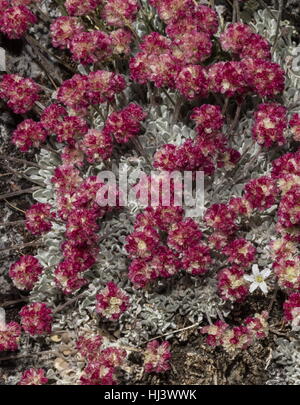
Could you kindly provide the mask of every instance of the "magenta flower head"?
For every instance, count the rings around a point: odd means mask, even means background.
[[[57,287],[62,290],[63,293],[67,295],[73,293],[79,289],[83,286],[87,284],[87,280],[83,276],[81,272],[82,269],[79,263],[71,258],[67,258],[59,264],[56,268],[54,272],[54,279]]]
[[[269,176],[262,176],[258,178],[250,180],[245,186],[244,190],[245,190],[244,198],[249,201],[253,208],[255,208],[261,211],[265,210],[269,208],[275,204],[279,191],[275,181]]]
[[[102,3],[102,0],[66,0],[64,4],[68,14],[71,16],[83,16],[92,12]]]
[[[126,143],[140,132],[142,128],[140,122],[146,118],[146,114],[140,106],[134,103],[130,103],[130,104],[120,111],[110,114],[105,124],[104,131],[106,134],[113,135],[118,143]]]
[[[125,248],[130,256],[131,258],[137,257],[144,258],[148,258],[152,256],[152,254],[159,244],[160,240],[159,235],[156,229],[150,226],[146,226],[142,231],[138,230],[134,232],[127,236]]]
[[[181,35],[174,40],[171,47],[172,55],[177,62],[185,64],[196,64],[204,61],[211,55],[212,49],[212,41],[208,33],[202,32],[196,32],[187,32]]]
[[[50,31],[52,40],[52,45],[62,49],[69,48],[72,39],[75,35],[80,33],[84,31],[84,27],[76,17],[63,16],[56,18],[50,27]]]
[[[205,69],[198,65],[189,65],[182,68],[177,76],[175,80],[175,85],[178,91],[185,97],[190,100],[194,99],[196,97],[205,97],[208,92],[208,87],[207,74]]]
[[[19,385],[42,385],[47,384],[48,380],[49,379],[45,377],[45,371],[42,369],[38,369],[30,368],[25,371],[22,375],[20,381],[16,384]]]
[[[213,204],[206,212],[204,218],[206,224],[216,230],[229,234],[233,233],[235,231],[236,227],[235,221],[237,217],[237,214],[231,210],[229,208],[226,204]]]
[[[115,385],[116,383],[115,368],[110,366],[110,364],[105,361],[93,361],[88,363],[86,367],[84,368],[82,376],[80,378],[80,385]]]
[[[285,73],[283,69],[277,64],[263,59],[251,58],[246,58],[241,61],[242,69],[244,73],[244,77],[247,84],[255,94],[257,94],[261,97],[272,97],[277,95],[283,92],[285,85]]]
[[[117,347],[113,347],[111,346],[101,351],[100,355],[102,359],[106,361],[111,367],[119,367],[123,364],[125,360],[127,355],[126,350]]]
[[[159,276],[159,272],[157,266],[157,262],[153,263],[153,262],[150,258],[146,259],[142,259],[138,258],[139,259],[134,259],[131,263],[129,267],[128,278],[133,284],[135,288],[144,288],[153,280],[157,279]]]
[[[279,260],[275,261],[273,264],[273,268],[278,279],[278,285],[283,289],[289,292],[294,291],[300,291],[300,260],[299,255],[295,257],[289,257]]]
[[[259,34],[252,33],[248,38],[241,51],[240,50],[240,55],[241,59],[248,58],[256,58],[270,60],[271,58],[271,46],[269,42]]]
[[[146,373],[164,373],[170,369],[170,360],[172,356],[170,350],[170,343],[164,340],[161,344],[158,340],[154,340],[148,343],[144,355],[144,367]]]
[[[126,88],[126,82],[123,76],[109,71],[103,70],[97,70],[89,73],[87,77],[88,81],[87,88],[87,93],[89,100],[91,104],[100,104],[109,101],[113,101],[115,96]]]
[[[131,51],[131,46],[130,48],[133,38],[133,37],[131,33],[128,29],[119,28],[119,29],[112,31],[110,35],[112,41],[113,55],[129,55]]]
[[[247,43],[253,31],[248,25],[239,22],[237,23],[229,24],[225,30],[220,36],[220,40],[221,46],[224,51],[231,52],[237,54],[241,52],[244,47]]]
[[[255,260],[256,249],[252,243],[242,238],[236,239],[223,248],[222,252],[227,256],[227,260],[231,263],[247,267]]]
[[[300,293],[292,293],[284,303],[283,305],[284,311],[284,316],[286,321],[290,323],[294,329],[298,330],[300,326]]]
[[[293,136],[293,139],[298,142],[300,142],[300,114],[297,113],[292,115],[290,120],[289,123],[290,130]]]
[[[261,145],[268,147],[270,147],[274,144],[281,146],[286,143],[286,131],[288,123],[287,118],[287,111],[286,107],[276,103],[266,103],[259,105],[254,115],[254,122],[252,130],[253,138]]]
[[[52,325],[52,310],[44,303],[35,302],[30,304],[23,307],[19,313],[21,318],[21,324],[24,330],[32,336],[38,335],[47,334],[51,333]]]
[[[7,74],[2,76],[2,80],[0,83],[0,98],[4,99],[9,107],[17,114],[22,114],[28,112],[32,108],[34,104],[39,98],[40,87],[30,78],[24,78],[15,74]]]
[[[227,97],[232,97],[246,93],[248,89],[248,85],[243,67],[242,62],[236,61],[226,61],[228,62],[221,61],[223,62],[218,62],[211,65],[208,70],[208,74],[209,88],[211,92],[225,95]]]
[[[101,16],[105,22],[109,25],[116,27],[123,27],[133,23],[135,19],[137,13],[139,9],[139,5],[137,0],[107,0],[101,12]]]
[[[58,123],[62,122],[65,116],[67,116],[67,112],[65,108],[62,106],[58,104],[51,104],[47,107],[46,107],[41,115],[40,121],[44,128],[49,134],[54,133],[58,125]]]
[[[218,346],[222,344],[222,339],[225,331],[229,328],[228,324],[222,321],[218,320],[214,324],[203,327],[199,330],[201,334],[205,334],[207,335],[205,340],[208,345],[214,347]]]
[[[224,118],[222,114],[220,106],[212,105],[208,104],[204,104],[200,107],[193,108],[190,118],[196,123],[196,129],[199,134],[206,133],[204,134],[209,134],[213,132],[221,129],[224,123]]]
[[[202,238],[202,233],[198,225],[192,218],[188,218],[171,226],[169,233],[167,242],[169,247],[174,249],[180,252],[187,249],[187,248],[192,246],[197,245]]]
[[[96,296],[97,305],[96,306],[96,311],[102,316],[108,319],[113,321],[118,320],[122,313],[124,313],[128,307],[129,303],[129,296],[114,283],[109,281],[104,289],[99,292]]]
[[[11,7],[7,8],[1,12],[0,21],[0,31],[5,34],[11,39],[18,39],[25,35],[28,30],[31,26],[37,22],[37,17],[25,6],[21,5],[19,6]]]
[[[37,258],[33,256],[29,255],[24,255],[16,262],[11,265],[9,271],[9,276],[12,280],[14,284],[18,289],[23,290],[31,290],[34,286],[43,270],[43,269]]]
[[[150,4],[157,9],[158,14],[161,19],[166,23],[168,23],[173,20],[177,18],[185,16],[188,12],[194,10],[194,5],[193,0],[149,0]]]
[[[36,122],[31,119],[26,119],[19,124],[13,133],[12,141],[22,152],[26,152],[33,147],[37,148],[46,141],[47,135],[46,131],[44,130],[43,126],[40,122]]]
[[[86,156],[89,163],[100,162],[108,159],[111,157],[113,149],[113,141],[111,136],[105,132],[100,130],[94,129],[90,129],[85,135],[81,143],[81,148],[84,152]]]
[[[55,213],[50,211],[51,209],[51,205],[42,203],[36,203],[29,208],[25,213],[26,219],[26,227],[32,234],[37,235],[50,231],[52,227],[52,221],[55,217]]]
[[[200,243],[196,245],[189,247],[183,252],[182,262],[182,266],[184,270],[188,273],[192,275],[201,275],[205,274],[208,270],[211,263],[212,263],[212,259],[210,255],[210,251],[209,247],[204,244]]]
[[[21,334],[21,327],[18,323],[14,322],[12,322],[6,323],[5,316],[5,310],[2,308],[0,308],[0,352],[3,351],[15,351],[19,349],[19,341]]]
[[[82,357],[88,361],[91,361],[97,358],[101,355],[101,349],[103,342],[103,338],[100,334],[95,336],[87,337],[83,336],[79,336],[79,337],[76,342],[76,349],[78,350]]]
[[[222,299],[227,300],[234,302],[240,302],[244,300],[247,296],[249,292],[249,288],[247,283],[244,278],[244,271],[240,268],[234,265],[230,267],[222,269],[218,274],[217,279],[218,277],[218,290],[220,295]]]
[[[83,118],[76,115],[64,117],[64,121],[58,121],[56,128],[53,130],[57,137],[57,141],[61,143],[66,143],[72,146],[74,146],[78,140],[82,139],[83,136],[87,133],[88,129],[87,123],[84,118]]]
[[[76,73],[71,79],[65,80],[59,88],[57,94],[57,98],[59,102],[72,109],[79,112],[86,112],[86,108],[88,107],[89,103],[87,99],[87,95],[88,83],[87,76],[81,75]]]
[[[81,32],[73,36],[71,41],[70,48],[74,61],[84,64],[90,64],[100,62],[112,55],[112,43],[111,39],[105,32],[99,31],[90,31],[88,32]]]
[[[300,223],[300,213],[299,209],[300,195],[300,186],[296,184],[284,195],[279,204],[278,213],[278,222],[285,228],[296,226]]]

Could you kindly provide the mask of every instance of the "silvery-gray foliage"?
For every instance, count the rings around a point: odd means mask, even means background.
[[[85,274],[90,283],[78,302],[76,311],[66,311],[55,317],[54,329],[69,331],[76,334],[101,332],[101,324],[95,312],[95,294],[109,281],[114,281],[131,296],[131,304],[126,314],[121,317],[119,325],[123,344],[137,346],[154,336],[164,335],[168,339],[179,326],[174,319],[174,313],[178,313],[191,323],[200,323],[209,317],[215,319],[228,313],[228,309],[217,295],[215,278],[210,274],[201,278],[193,278],[189,288],[178,278],[158,283],[157,289],[162,287],[163,292],[138,290],[133,288],[127,277],[128,259],[123,247],[126,235],[132,231],[132,226],[136,215],[139,211],[138,205],[133,202],[125,209],[102,222],[100,236],[108,236],[101,240],[99,257],[96,265]],[[252,141],[251,130],[253,111],[249,111],[240,121],[231,145],[242,153],[242,162],[234,169],[227,172],[219,171],[210,179],[206,179],[205,198],[206,206],[218,202],[226,202],[231,196],[240,196],[244,185],[250,179],[269,173],[272,160],[278,155],[278,151],[269,153],[262,152],[259,146]],[[165,143],[180,145],[187,139],[196,136],[191,125],[173,121],[174,109],[169,100],[162,94],[163,104],[148,108],[148,117],[145,123],[145,133],[140,136],[141,143],[151,159],[155,151]],[[37,257],[47,269],[31,293],[29,300],[51,302],[58,293],[53,281],[53,268],[61,260],[60,245],[63,238],[64,226],[56,225],[44,238],[45,247],[38,250]],[[242,236],[259,244],[259,266],[267,266],[271,264],[267,246],[271,239],[275,237],[274,222],[274,206],[258,218],[252,218],[251,229]],[[296,46],[291,39],[292,28],[285,23],[285,37],[288,42],[287,47],[280,36],[274,56],[275,60],[285,66],[288,76],[286,90],[283,96],[285,104],[291,108],[295,103],[299,102],[299,78],[291,71],[289,58]],[[33,196],[39,202],[49,202],[55,207],[54,192],[50,180],[54,170],[58,163],[55,155],[42,149],[37,158],[41,169],[32,168],[27,170],[32,179],[42,181],[45,187],[36,191]],[[274,360],[285,367],[287,380],[294,384],[299,380],[299,366],[292,364],[296,361],[300,364],[299,350],[298,345],[280,342]],[[276,22],[266,10],[259,10],[255,15],[253,26],[257,32],[265,36],[272,42],[276,31]],[[140,170],[148,172],[150,168],[144,157],[138,157],[135,150],[122,156],[120,161],[131,174]],[[56,379],[58,384],[70,383],[78,378],[78,371],[57,375],[51,368],[48,372],[48,377]],[[118,163],[112,159],[112,170],[118,175]],[[93,172],[102,170],[104,166],[101,164],[92,168]],[[95,120],[95,127],[101,127],[101,121],[98,116]],[[137,25],[137,32],[142,35],[143,26]],[[201,218],[196,218],[204,229]],[[295,107],[292,112],[299,111],[299,107]]]
[[[275,366],[274,372],[275,376],[270,377],[272,378],[266,384],[287,385],[300,385],[300,347],[299,334],[294,340],[290,341],[284,338],[277,339],[277,345],[276,349],[273,353],[273,359]]]

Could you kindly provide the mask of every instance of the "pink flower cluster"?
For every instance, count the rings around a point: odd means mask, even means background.
[[[71,16],[83,16],[92,12],[101,4],[102,0],[66,0],[65,5],[64,3],[67,13]]]
[[[131,77],[136,81],[140,83],[145,83],[150,80],[158,87],[168,86],[177,88],[187,99],[192,99],[198,96],[205,96],[207,92],[206,73],[205,69],[196,64],[205,60],[211,55],[212,47],[212,43],[211,36],[218,30],[218,20],[217,13],[211,8],[204,5],[197,5],[191,0],[172,0],[164,1],[154,0],[150,3],[157,8],[160,18],[167,23],[166,30],[167,37],[163,36],[157,32],[153,32],[143,38],[140,47],[141,51],[131,58],[130,63]]]
[[[21,327],[18,323],[14,322],[10,322],[4,325],[4,328],[1,324],[0,326],[0,352],[3,351],[15,351],[19,349],[19,339],[21,335]]]
[[[24,255],[16,262],[11,265],[8,273],[14,284],[18,289],[23,290],[32,290],[35,284],[38,280],[43,270],[43,269],[37,258],[33,256],[29,255]]]
[[[195,107],[192,111],[190,118],[195,122],[196,126],[196,130],[199,135],[202,135],[203,133],[210,134],[217,131],[221,130],[224,123],[224,118],[222,114],[220,106],[212,105],[208,104],[204,104],[200,107]]]
[[[244,273],[243,269],[237,266],[233,265],[233,266],[225,268],[220,271],[217,276],[218,280],[218,290],[220,295],[222,299],[227,300],[234,302],[239,302],[244,301],[249,293],[249,289],[248,284],[244,278],[245,273]]]
[[[54,272],[55,280],[58,287],[66,294],[72,293],[80,288],[88,282],[83,276],[83,273],[95,263],[99,250],[99,238],[97,234],[100,227],[98,220],[103,217],[110,207],[101,207],[97,196],[99,191],[104,184],[95,176],[91,176],[83,179],[78,169],[71,165],[62,165],[55,170],[52,180],[56,189],[56,195],[58,207],[58,215],[66,224],[65,240],[61,247],[63,259]]]
[[[79,337],[76,343],[76,348],[84,359],[87,360],[87,364],[80,379],[80,385],[113,385],[117,383],[117,378],[116,374],[117,368],[123,364],[126,358],[127,354],[125,350],[114,346],[109,346],[102,350],[103,340],[102,336],[98,335],[87,338],[83,336]]]
[[[116,74],[108,71],[98,70],[93,72],[88,75],[75,74],[72,78],[63,82],[58,91],[57,97],[58,101],[77,112],[86,114],[88,105],[97,104],[113,100],[116,95],[126,88],[126,83],[122,75]],[[58,111],[53,111],[55,116],[59,117]]]
[[[31,119],[27,119],[22,121],[13,132],[12,141],[22,152],[27,152],[30,148],[34,147],[35,148],[39,148],[41,144],[45,142],[47,137],[47,134],[40,122],[36,122]]]
[[[276,184],[275,180],[270,176],[261,176],[261,177],[251,180],[245,185],[244,190],[244,198],[250,203],[252,207],[257,209],[261,211],[265,210],[269,208],[276,203],[277,196],[279,191]]]
[[[284,314],[285,320],[291,324],[294,329],[299,328],[300,324],[300,293],[292,293],[284,303],[283,306],[284,310]]]
[[[52,40],[53,47],[57,47],[63,49],[70,48],[72,38],[76,35],[84,31],[84,27],[76,17],[63,16],[56,18],[50,27],[50,31]],[[83,4],[81,0],[80,4]],[[67,6],[67,1],[66,4]]]
[[[257,109],[254,115],[254,122],[252,130],[253,138],[261,145],[268,147],[272,146],[275,143],[281,147],[286,141],[286,131],[288,122],[287,121],[287,109],[283,106],[279,104],[275,103],[268,103],[264,104],[260,104]]]
[[[96,30],[94,31],[84,32],[80,32],[74,35],[71,40],[70,45],[70,50],[74,61],[79,63],[86,64],[101,62],[110,56],[112,52],[112,43],[111,39],[107,33],[100,31]]]
[[[277,225],[279,232],[283,234],[288,233],[293,233],[293,229],[300,221],[299,210],[298,210],[300,194],[300,172],[299,168],[300,160],[300,153],[298,151],[294,153],[286,153],[272,162],[273,169],[272,170],[272,177],[279,187],[281,194],[281,200],[280,198],[277,214]]]
[[[144,353],[144,369],[146,373],[164,373],[170,369],[170,360],[172,356],[170,350],[170,343],[166,341],[161,342],[161,344],[158,340],[154,340],[149,342]]]
[[[211,52],[212,44],[210,37],[207,33],[195,31],[196,32],[186,32],[172,40],[163,36],[157,32],[153,32],[143,37],[139,52],[135,56],[130,59],[130,69],[132,79],[142,84],[150,80],[158,87],[168,86],[171,87],[177,87],[181,93],[191,99],[198,95],[205,95],[207,91],[206,74],[205,70],[196,66],[197,63],[207,59]],[[188,91],[190,84],[193,89],[193,93]],[[204,83],[200,82],[204,79]]]
[[[94,129],[90,129],[85,135],[80,145],[81,150],[85,153],[88,162],[91,163],[109,159],[111,157],[113,149],[113,141],[112,137],[108,132],[100,130]]]
[[[241,67],[244,73],[245,80],[247,84],[253,92],[261,97],[273,97],[283,92],[285,84],[285,73],[281,66],[276,63],[271,62],[267,60],[255,58],[246,58],[241,61]]]
[[[30,78],[24,78],[15,74],[7,74],[2,76],[2,80],[0,83],[0,98],[4,99],[9,107],[17,114],[22,114],[28,112],[32,108],[34,104],[39,98],[40,87]]]
[[[22,307],[21,311],[19,312],[21,319],[21,324],[25,332],[28,332],[31,336],[47,334],[51,333],[52,325],[52,311],[45,303],[35,302]]]
[[[20,4],[21,5],[6,8],[5,10],[1,10],[0,23],[0,31],[6,35],[10,39],[16,39],[20,38],[25,35],[28,30],[31,26],[37,22],[36,16],[24,5]]]
[[[239,55],[242,58],[251,57],[249,58],[271,59],[271,54],[270,50],[271,46],[267,40],[258,34],[253,33],[252,29],[248,25],[241,23],[234,23],[229,25],[221,35],[220,40],[221,46],[224,51]]]
[[[226,255],[228,262],[236,265],[245,267],[249,267],[251,263],[255,260],[256,249],[252,243],[242,238],[236,239],[232,241],[227,245],[223,248],[222,253]]]
[[[298,142],[300,142],[300,114],[293,114],[290,119],[289,124],[290,130],[293,136],[293,139]]]
[[[208,104],[204,104],[200,107],[194,108],[191,115],[191,119],[196,123],[196,130],[198,134],[194,139],[187,139],[181,146],[177,146],[170,144],[165,144],[162,148],[158,150],[154,156],[154,167],[163,170],[172,171],[177,170],[204,171],[205,174],[212,175],[217,167],[223,167],[227,170],[231,170],[236,165],[240,158],[240,153],[236,150],[229,147],[229,138],[220,132],[223,125],[224,119],[220,107]]]
[[[137,0],[106,0],[101,12],[101,18],[109,25],[116,27],[121,27],[128,26],[134,22],[137,13],[139,9],[139,5]]]
[[[129,303],[129,296],[122,290],[113,282],[109,282],[103,290],[99,291],[96,297],[96,311],[102,316],[110,320],[118,320],[122,313],[123,313],[127,310]]]
[[[210,254],[210,250],[205,244],[200,242],[202,234],[197,223],[190,218],[183,219],[183,210],[179,207],[165,207],[161,206],[156,208],[149,207],[136,217],[135,229],[127,238],[125,247],[130,257],[134,259],[130,265],[128,276],[136,288],[146,287],[150,281],[160,277],[169,278],[178,272],[180,268],[193,275],[202,275],[207,271],[212,261]],[[164,239],[167,245],[162,244]]]
[[[141,122],[146,118],[146,114],[141,107],[134,103],[130,103],[130,104],[120,111],[110,114],[106,120],[103,132],[109,136],[113,136],[117,143],[127,143],[138,134],[141,130]]]
[[[231,327],[226,323],[222,321],[216,321],[214,324],[200,328],[200,334],[207,334],[206,341],[207,344],[214,347],[218,346],[222,346],[227,353],[232,353],[238,350],[245,350],[257,340],[263,339],[267,337],[269,328],[267,323],[268,313],[264,311],[263,313],[257,314],[253,317],[249,317],[244,320],[243,325]]]
[[[19,385],[42,385],[47,384],[48,380],[49,379],[45,377],[45,371],[42,369],[38,369],[30,368],[25,371],[22,375],[20,381],[16,384]]]
[[[52,221],[56,216],[55,212],[51,212],[51,205],[42,203],[36,203],[29,208],[25,213],[26,221],[26,227],[28,231],[35,235],[39,235],[43,233],[51,230],[52,226]]]

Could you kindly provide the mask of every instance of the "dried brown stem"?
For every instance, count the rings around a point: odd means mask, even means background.
[[[37,186],[35,187],[34,187],[17,191],[7,193],[3,194],[0,195],[0,200],[2,200],[13,197],[18,196],[24,194],[29,194],[37,190],[38,189],[40,189],[41,188]]]

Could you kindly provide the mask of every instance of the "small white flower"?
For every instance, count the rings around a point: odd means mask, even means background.
[[[244,278],[247,281],[251,283],[249,291],[251,293],[257,289],[258,288],[260,288],[262,292],[266,294],[268,292],[268,288],[265,279],[267,279],[271,273],[271,270],[267,268],[268,269],[265,269],[260,272],[257,264],[252,265],[252,275],[245,275]]]

